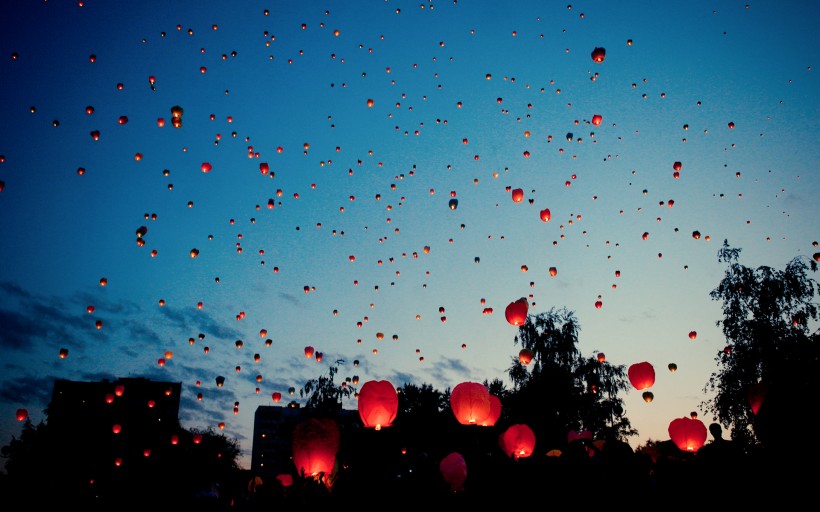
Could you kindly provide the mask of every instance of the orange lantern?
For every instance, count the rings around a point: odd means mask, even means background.
[[[593,115],[591,122],[593,125],[598,126],[602,123],[602,116],[597,114]]]
[[[330,475],[334,469],[336,455],[338,451],[340,442],[340,430],[335,420],[328,418],[310,418],[297,424],[292,433],[292,458],[298,474],[304,477],[319,477],[323,474]]]
[[[551,218],[551,213],[550,209],[544,209],[540,211],[540,217],[543,222],[549,222]]]
[[[312,358],[314,355],[315,351],[314,347],[310,346],[306,346],[304,349],[304,353],[306,358]]]
[[[532,360],[534,356],[533,350],[528,349],[524,348],[519,351],[519,362],[524,365],[529,365]]]
[[[502,405],[500,399],[496,395],[490,394],[489,396],[490,406],[490,410],[489,414],[485,420],[481,424],[481,426],[494,426],[500,417],[502,410]]]
[[[606,357],[604,353],[603,352],[599,352],[597,355],[597,361],[600,363],[602,363],[606,361]]]
[[[513,201],[517,203],[522,202],[524,197],[524,193],[523,189],[519,188],[517,188],[512,190],[511,194],[512,198]]]
[[[383,427],[388,427],[392,425],[392,422],[396,417],[398,409],[398,395],[392,383],[386,380],[372,380],[365,383],[359,392],[358,407],[359,414],[365,427],[372,428],[379,430]]]
[[[628,377],[632,385],[639,391],[647,389],[653,386],[655,381],[655,373],[654,368],[649,362],[643,362],[639,363],[635,363],[628,368]]]
[[[440,461],[439,470],[444,480],[449,486],[451,491],[455,493],[463,491],[467,475],[467,468],[465,459],[459,452],[451,452]]]
[[[529,304],[526,298],[523,297],[513,302],[509,303],[505,310],[505,316],[507,320],[511,325],[516,326],[522,325],[526,322]]]
[[[669,424],[668,431],[671,439],[679,449],[689,452],[697,452],[705,443],[707,436],[707,428],[700,419],[688,417],[682,417],[674,420]]]
[[[505,432],[500,435],[499,440],[499,444],[504,452],[509,456],[516,460],[528,457],[532,455],[536,440],[535,435],[531,428],[525,424],[514,424],[507,428]]]
[[[450,398],[451,408],[457,420],[463,425],[482,424],[490,413],[490,393],[486,386],[477,382],[462,382],[454,387],[451,393]]]

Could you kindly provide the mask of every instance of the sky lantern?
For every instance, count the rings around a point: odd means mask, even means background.
[[[594,62],[598,63],[602,63],[605,58],[606,52],[605,48],[599,47],[595,47],[591,53],[591,57]]]
[[[27,409],[23,408],[19,408],[16,412],[16,419],[19,421],[25,421],[28,417],[28,413]]]
[[[524,193],[523,189],[519,188],[517,188],[512,190],[511,195],[513,201],[517,203],[518,203],[522,202],[524,197]]]
[[[533,351],[529,349],[523,348],[519,351],[519,362],[525,366],[529,365],[532,360],[534,356]]]
[[[602,116],[598,114],[594,114],[596,115],[593,115],[591,122],[593,125],[598,126],[602,123]]]
[[[751,386],[748,391],[748,401],[754,415],[758,415],[757,414],[765,398],[766,394],[766,387],[763,382],[759,382]]]
[[[330,476],[333,470],[340,442],[340,431],[336,421],[330,418],[310,418],[297,424],[292,433],[292,458],[298,474],[303,477],[311,477],[318,478]],[[330,482],[324,479],[326,485]]]
[[[675,372],[677,369],[677,364],[675,363],[669,363],[668,366],[669,371],[671,372]]]
[[[668,430],[671,439],[680,450],[690,452],[697,452],[705,443],[707,436],[707,428],[700,419],[688,417],[683,417],[672,420],[669,425]]]
[[[221,387],[224,385],[225,377],[223,376],[217,376],[215,380],[216,380],[216,383],[217,387]]]
[[[277,403],[281,401],[282,396],[281,392],[277,392],[279,391],[272,393],[272,399],[274,403]]]
[[[358,405],[358,411],[363,423],[365,427],[372,428],[379,430],[384,427],[392,426],[392,422],[396,417],[398,409],[398,395],[392,383],[386,380],[372,380],[364,383],[359,392]]]
[[[315,355],[315,351],[314,347],[310,346],[306,346],[304,349],[305,358],[311,358]]]
[[[212,169],[212,164],[211,164],[208,162],[203,162],[201,165],[201,169],[203,173],[209,173]]]
[[[467,475],[467,466],[464,458],[459,452],[451,452],[440,461],[439,468],[440,473],[445,482],[449,485],[451,492],[456,493],[463,491]]]
[[[516,460],[531,456],[535,447],[536,439],[534,432],[527,424],[513,424],[504,431],[499,437],[499,444],[506,455]]]
[[[490,411],[490,394],[488,388],[481,383],[465,381],[455,386],[452,391],[450,397],[451,409],[457,420],[463,425],[481,424],[489,415]]]
[[[545,222],[549,222],[551,218],[551,213],[549,208],[541,210],[539,215],[542,221]]]
[[[642,398],[645,402],[649,403],[653,401],[654,399],[654,394],[650,391],[644,391],[642,394]]]
[[[68,357],[68,352],[69,352],[67,348],[61,348],[59,351],[59,357],[62,359],[64,359]]]
[[[526,322],[529,304],[526,298],[523,297],[513,302],[509,303],[505,310],[505,315],[506,319],[511,325],[516,326],[522,325]]]
[[[628,369],[628,377],[632,385],[639,391],[645,390],[653,386],[655,381],[655,373],[654,368],[649,362],[639,362],[631,365]]]
[[[697,337],[697,332],[693,330],[691,331],[690,331],[688,335],[691,340],[695,340]]]
[[[453,210],[457,209],[458,205],[458,199],[456,198],[451,198],[449,201],[448,205],[451,210]]]
[[[489,395],[490,405],[490,412],[483,422],[481,422],[481,426],[488,426],[486,427],[494,426],[500,417],[502,410],[502,404],[500,399],[495,395],[491,394]]]

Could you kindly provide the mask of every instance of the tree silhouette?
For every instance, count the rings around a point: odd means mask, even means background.
[[[716,391],[714,398],[704,401],[703,406],[726,428],[731,428],[731,438],[749,447],[758,442],[774,452],[787,452],[795,429],[813,427],[817,413],[807,405],[803,393],[816,387],[814,373],[820,360],[820,331],[811,332],[810,322],[818,321],[818,308],[814,300],[818,292],[817,282],[807,274],[817,270],[817,263],[804,257],[794,257],[781,272],[765,265],[754,269],[739,264],[740,248],[732,248],[725,239],[717,260],[728,265],[723,278],[710,295],[712,299],[722,301],[724,319],[717,322],[726,338],[726,345],[715,357],[718,367],[704,387],[704,391]],[[754,389],[761,393],[763,400],[756,415],[750,403],[750,394]]]
[[[356,389],[352,386],[348,385],[349,379],[345,379],[340,385],[335,383],[335,377],[339,370],[339,366],[344,364],[344,360],[336,360],[334,364],[329,366],[327,375],[322,375],[316,378],[308,380],[300,391],[300,397],[307,397],[305,408],[310,410],[318,415],[335,415],[342,407],[343,399],[355,395]]]
[[[515,387],[509,392],[505,405],[509,421],[528,424],[534,431],[542,446],[558,447],[565,442],[568,431],[586,429],[595,434],[621,439],[637,434],[623,414],[623,405],[618,393],[629,389],[624,366],[615,366],[595,358],[584,359],[577,347],[580,326],[573,312],[566,309],[551,308],[548,312],[528,316],[527,321],[520,327],[514,342],[531,351],[533,355],[529,370],[516,356],[507,372]]]

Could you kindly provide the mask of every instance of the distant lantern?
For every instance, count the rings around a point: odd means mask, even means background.
[[[519,362],[526,366],[530,364],[534,356],[533,350],[522,348],[519,352]]]
[[[59,351],[59,357],[62,359],[64,359],[68,357],[68,352],[69,352],[67,348],[61,348]]]
[[[310,346],[306,346],[304,349],[305,358],[311,358],[315,355],[315,351],[314,347]]]
[[[531,456],[535,447],[536,439],[534,432],[527,424],[513,424],[504,431],[499,437],[499,444],[506,455],[514,459],[525,458]]]
[[[595,47],[591,53],[591,57],[594,62],[598,63],[602,63],[605,58],[606,52],[605,48],[599,47]]]
[[[462,382],[455,386],[451,392],[450,399],[451,410],[459,423],[465,425],[480,424],[489,416],[490,410],[490,394],[488,388],[483,384],[476,382]]]
[[[705,443],[707,436],[707,428],[700,419],[688,417],[682,417],[674,420],[669,424],[668,431],[670,438],[676,445],[681,450],[689,452],[697,452]]]
[[[458,205],[458,199],[454,198],[451,198],[449,201],[449,207],[452,211],[453,210],[457,209]]]
[[[593,115],[591,122],[593,125],[598,126],[602,123],[602,116],[597,114],[595,115]]]
[[[639,391],[645,390],[653,386],[655,381],[655,374],[654,367],[648,362],[639,362],[631,365],[628,369],[628,377],[632,385]]]
[[[669,371],[671,372],[675,372],[677,369],[677,364],[675,363],[669,363],[668,366]]]
[[[16,412],[16,419],[19,421],[25,421],[28,417],[28,413],[27,409],[23,408],[19,408]]]
[[[603,352],[599,352],[597,355],[597,361],[600,363],[602,363],[606,361],[606,357],[604,353]]]
[[[121,384],[115,386],[115,395],[119,397],[123,396],[125,390],[125,386]]]
[[[295,392],[295,388],[294,387],[290,387],[288,390],[289,395],[294,395]]]
[[[292,433],[292,457],[297,473],[303,477],[317,477],[322,475],[330,476],[334,468],[336,456],[340,442],[340,431],[336,421],[330,418],[310,418],[297,424]]]
[[[372,428],[379,430],[384,427],[390,427],[395,419],[398,411],[398,395],[393,384],[386,380],[372,380],[364,383],[359,392],[358,411],[361,419],[365,427]]]
[[[693,330],[694,331],[690,331],[688,335],[691,340],[695,340],[697,337],[697,332]]]
[[[522,325],[526,322],[529,304],[526,298],[523,297],[513,302],[509,303],[505,310],[505,318],[511,325],[516,326]]]
[[[216,379],[216,383],[217,387],[223,387],[225,379],[225,377],[223,376],[217,376]]]
[[[540,211],[540,217],[543,222],[549,222],[551,218],[551,214],[550,209],[544,209]]]
[[[281,392],[276,392],[272,393],[272,399],[274,403],[277,403],[281,401],[282,396]]]
[[[511,195],[513,202],[514,202],[518,203],[523,201],[524,196],[524,192],[522,188],[516,188],[511,191]]]
[[[648,403],[652,402],[654,399],[654,394],[650,391],[645,391],[642,395],[643,400]]]
[[[442,477],[449,487],[451,492],[457,493],[464,491],[464,486],[467,476],[467,466],[464,458],[459,452],[451,452],[442,459],[439,464],[439,470]]]
[[[555,277],[557,274],[557,268],[555,267],[550,267],[549,270],[549,274],[551,277]]]

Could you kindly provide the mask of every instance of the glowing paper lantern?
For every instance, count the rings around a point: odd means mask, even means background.
[[[751,386],[748,391],[748,401],[754,415],[758,415],[757,414],[765,398],[766,394],[766,386],[762,382],[758,382],[758,383]]]
[[[464,485],[467,475],[467,466],[464,458],[459,452],[451,452],[440,461],[439,468],[440,472],[445,482],[449,485],[452,492],[460,492],[464,490]]]
[[[281,392],[275,392],[273,393],[272,394],[272,398],[273,402],[277,403],[280,401],[281,401],[282,396]]]
[[[314,347],[310,346],[306,346],[304,349],[305,358],[312,358],[314,355],[315,351]]]
[[[591,57],[594,62],[599,63],[603,62],[605,58],[606,52],[605,48],[599,47],[595,47],[591,53]]]
[[[550,209],[544,209],[540,211],[540,217],[543,222],[549,222],[551,218],[551,213]]]
[[[519,351],[519,362],[524,365],[529,365],[532,360],[534,356],[534,351],[524,348]]]
[[[304,477],[314,477],[322,475],[330,475],[334,467],[336,455],[338,451],[340,442],[340,430],[335,420],[328,418],[310,418],[296,425],[292,434],[292,456],[298,474]]]
[[[674,419],[669,425],[668,430],[671,439],[680,450],[691,452],[697,452],[705,443],[707,436],[707,428],[699,419],[687,417]]]
[[[536,440],[535,435],[531,428],[525,424],[514,424],[509,427],[499,437],[499,444],[506,455],[517,460],[520,458],[525,458],[532,455]]]
[[[15,418],[19,421],[25,421],[28,417],[28,413],[27,409],[23,408],[17,409]]]
[[[481,424],[481,426],[494,426],[500,417],[502,410],[502,405],[500,399],[495,395],[491,394],[489,395],[490,405],[490,410],[489,414]]]
[[[655,373],[654,368],[649,362],[642,362],[640,363],[635,363],[628,368],[628,377],[631,383],[637,390],[641,391],[649,388],[653,386],[655,381]]]
[[[522,202],[524,197],[524,193],[523,189],[519,188],[517,188],[512,190],[511,195],[513,201],[517,203]]]
[[[490,415],[490,393],[486,386],[477,382],[462,382],[454,387],[451,393],[450,398],[451,408],[457,420],[463,425],[480,424]]]
[[[397,392],[392,384],[386,380],[372,380],[365,383],[359,392],[358,407],[359,414],[365,427],[372,428],[379,431],[382,427],[390,427],[397,414],[399,401]]]
[[[516,326],[522,325],[526,322],[529,304],[526,298],[523,297],[513,302],[509,303],[505,310],[505,315],[506,319],[511,325]]]

